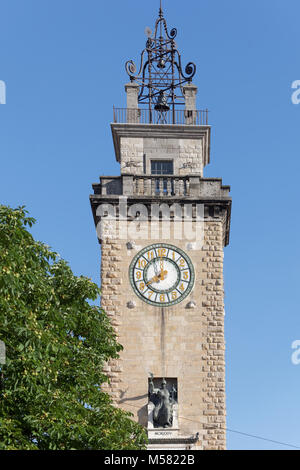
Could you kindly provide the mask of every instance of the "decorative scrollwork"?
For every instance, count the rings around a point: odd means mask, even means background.
[[[125,65],[126,72],[129,76],[131,81],[136,81],[140,86],[140,90],[138,99],[140,103],[147,105],[151,108],[165,112],[166,109],[174,109],[175,105],[180,104],[184,104],[184,99],[182,86],[187,82],[191,81],[196,71],[196,66],[193,62],[189,62],[183,71],[181,63],[181,57],[179,53],[174,39],[177,35],[177,29],[173,28],[168,32],[167,24],[163,14],[162,7],[159,11],[159,16],[155,23],[154,33],[148,37],[145,48],[142,52],[140,62],[140,67],[138,73],[135,63],[131,60],[127,61]]]
[[[170,37],[174,39],[177,35],[177,30],[176,28],[172,28],[170,32]]]
[[[125,68],[127,72],[130,77],[133,77],[136,72],[136,66],[132,60],[130,60],[126,62],[125,67]]]
[[[185,71],[186,77],[187,75],[190,80],[195,74],[196,72],[196,66],[193,62],[189,62],[186,66],[185,69]]]

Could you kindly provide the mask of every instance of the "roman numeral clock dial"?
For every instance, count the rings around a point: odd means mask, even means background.
[[[131,284],[137,296],[147,303],[158,306],[170,306],[178,303],[187,297],[193,288],[195,275],[193,265],[189,257],[180,249],[172,245],[166,244],[155,244],[146,247],[137,254],[132,261],[129,268],[129,275]]]

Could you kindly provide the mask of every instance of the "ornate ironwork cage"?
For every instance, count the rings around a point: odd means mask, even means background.
[[[135,81],[140,87],[138,102],[147,106],[151,122],[153,121],[152,115],[156,110],[156,122],[165,123],[167,113],[172,112],[172,120],[175,124],[175,110],[177,105],[184,105],[183,85],[188,82],[191,82],[196,70],[196,66],[193,62],[189,62],[183,71],[181,60],[181,56],[177,48],[175,40],[177,33],[176,28],[172,28],[169,33],[163,13],[162,7],[160,2],[159,16],[155,23],[154,33],[148,28],[146,28],[146,33],[148,37],[145,48],[141,54],[139,72],[133,60],[126,61],[125,67],[131,81]]]

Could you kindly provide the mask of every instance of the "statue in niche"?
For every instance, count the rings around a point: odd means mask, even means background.
[[[168,389],[166,380],[163,378],[160,388],[155,388],[153,381],[153,374],[150,374],[149,391],[149,400],[154,404],[153,417],[153,421],[154,427],[171,427],[173,423],[173,406],[176,402],[177,398],[177,391],[174,385],[172,386],[171,390]]]

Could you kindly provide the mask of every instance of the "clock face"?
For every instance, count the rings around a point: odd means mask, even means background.
[[[158,306],[170,306],[181,302],[192,290],[194,283],[194,271],[192,263],[189,257],[180,249],[172,245],[161,243],[148,246],[142,250],[135,256],[130,265],[129,271],[130,281],[135,292],[141,299],[150,304]]]

